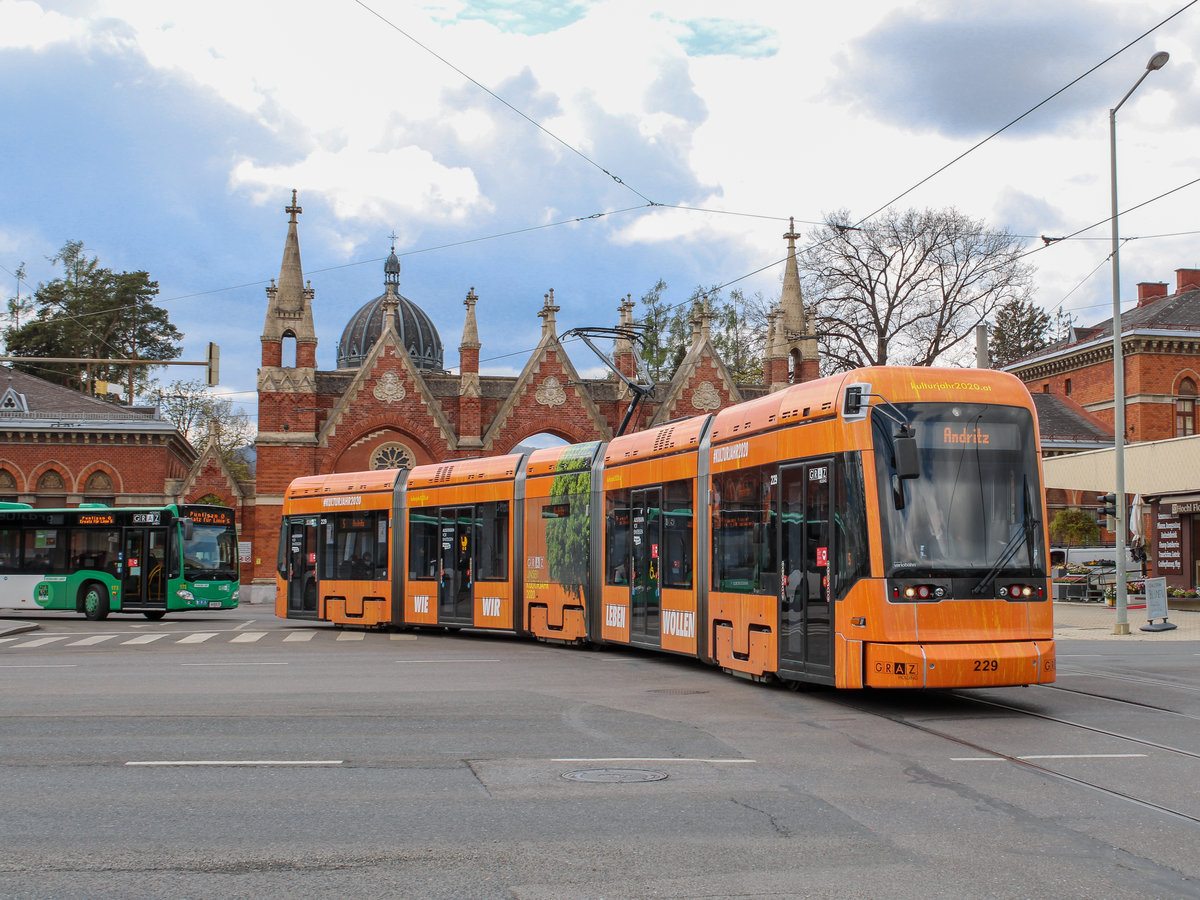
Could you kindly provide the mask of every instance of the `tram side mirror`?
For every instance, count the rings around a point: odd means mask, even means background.
[[[870,409],[869,402],[871,395],[871,384],[867,383],[846,384],[843,395],[842,418],[847,421],[857,421],[866,418]]]
[[[916,438],[908,432],[908,428],[902,428],[901,432],[893,438],[893,449],[897,476],[902,479],[919,478],[920,470]]]
[[[183,537],[184,541],[190,541],[193,539],[194,527],[193,519],[184,517],[180,520],[183,528]]]

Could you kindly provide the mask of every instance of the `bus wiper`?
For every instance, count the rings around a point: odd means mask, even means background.
[[[1023,478],[1023,516],[997,560],[971,592],[974,596],[984,592],[994,580],[1000,571],[1013,558],[1023,538],[1032,563],[1034,556],[1033,552],[1034,526],[1036,522],[1032,519],[1028,489],[1027,478]]]

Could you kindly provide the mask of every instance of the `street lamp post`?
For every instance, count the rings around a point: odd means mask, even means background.
[[[1126,559],[1126,512],[1124,455],[1125,433],[1125,395],[1120,303],[1119,250],[1116,148],[1116,114],[1150,72],[1160,69],[1167,63],[1170,54],[1160,50],[1152,56],[1140,78],[1110,111],[1110,123],[1112,270],[1113,314],[1112,321],[1114,369],[1114,433],[1116,516],[1116,552],[1115,617],[1114,634],[1130,634],[1127,607]]]

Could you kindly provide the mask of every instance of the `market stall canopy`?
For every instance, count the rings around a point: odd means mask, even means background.
[[[1173,439],[1129,444],[1125,446],[1125,489],[1128,494],[1156,495],[1200,492],[1200,434]],[[1111,493],[1115,486],[1115,451],[1110,448],[1046,458],[1043,462],[1045,487]]]

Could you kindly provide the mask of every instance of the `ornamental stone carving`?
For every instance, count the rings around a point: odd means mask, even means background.
[[[406,395],[405,387],[398,376],[393,372],[386,372],[379,379],[373,391],[374,397],[381,402],[388,403],[398,402],[404,399]]]
[[[715,387],[709,381],[703,381],[696,387],[691,400],[691,405],[696,409],[702,412],[716,410],[721,406],[721,398]]]
[[[566,392],[555,376],[550,376],[542,381],[535,394],[535,400],[539,404],[551,407],[562,405],[566,400]]]
[[[461,375],[459,396],[466,398],[479,398],[481,394],[480,379],[478,373],[468,372]]]

